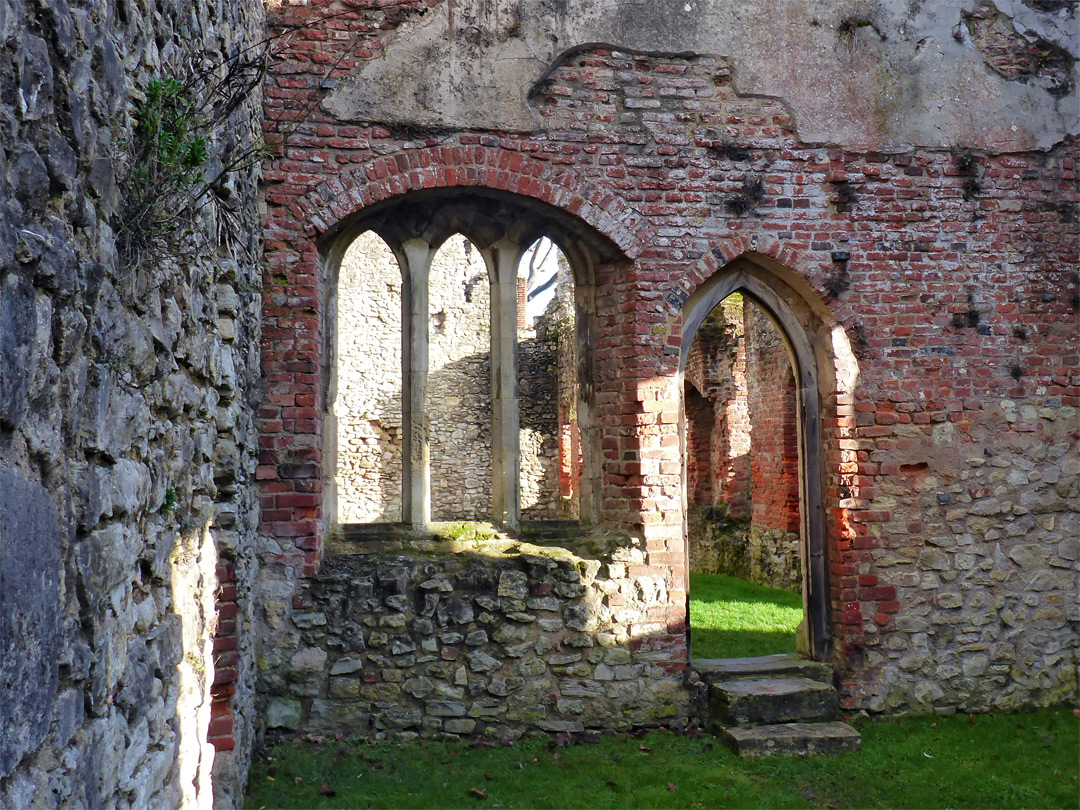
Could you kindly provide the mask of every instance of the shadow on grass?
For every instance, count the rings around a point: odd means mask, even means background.
[[[796,652],[796,629],[803,616],[801,595],[766,587],[723,575],[692,573],[690,593],[691,654],[695,658],[732,658]]]
[[[796,652],[796,637],[794,632],[790,633],[736,630],[720,630],[692,627],[691,632],[691,658],[736,658]]]

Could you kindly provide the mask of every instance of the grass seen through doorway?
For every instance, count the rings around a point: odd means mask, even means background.
[[[783,653],[794,653],[796,649],[796,629],[803,617],[802,598],[800,594],[753,584],[727,575],[690,573],[690,593],[691,657],[696,658],[735,658]]]

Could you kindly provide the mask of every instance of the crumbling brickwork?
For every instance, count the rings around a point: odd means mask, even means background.
[[[1075,142],[1067,139],[1046,154],[978,154],[970,165],[951,150],[929,146],[889,154],[803,144],[782,101],[738,94],[723,59],[655,57],[595,48],[574,53],[555,67],[532,98],[542,129],[534,134],[400,131],[376,125],[343,124],[319,110],[298,130],[326,147],[327,163],[285,159],[270,170],[267,272],[284,272],[291,287],[321,295],[312,238],[384,199],[428,188],[491,188],[538,200],[573,213],[621,249],[627,263],[595,267],[593,390],[604,458],[602,518],[642,533],[650,566],[667,583],[670,602],[652,621],[668,628],[671,662],[684,661],[684,549],[676,378],[681,302],[740,257],[765,256],[764,265],[812,331],[817,361],[830,622],[837,659],[845,668],[847,702],[852,706],[991,705],[1070,694],[1076,689],[1070,652],[1053,653],[1037,679],[1025,674],[1020,652],[997,620],[956,635],[975,603],[1013,605],[1021,624],[1034,619],[1022,596],[1030,575],[1012,567],[1005,586],[988,577],[1014,546],[1004,526],[1036,530],[1028,500],[1040,501],[1056,520],[1038,542],[1065,567],[1046,571],[1048,592],[1065,594],[1074,554],[1064,527],[1076,520],[1067,503],[1076,462],[1066,426],[1075,415],[1074,234],[1061,205],[1075,198]],[[323,73],[300,56],[269,87],[269,118],[322,94]],[[313,574],[318,560],[316,523],[295,519],[265,526],[266,533],[303,541],[267,562]],[[1076,635],[1064,610],[1047,606],[1053,616],[1022,648],[1074,650]],[[356,48],[342,40],[343,68],[381,48],[376,29],[382,14],[357,9],[349,28],[372,33]],[[1040,476],[1016,490],[991,481],[984,448]],[[969,519],[995,525],[1000,536],[966,552],[955,545],[925,547],[971,535]],[[272,479],[293,487],[289,453],[268,447],[263,466]],[[1001,663],[1001,674],[963,672],[972,655]],[[963,604],[951,609],[933,602],[934,590],[959,587]],[[918,490],[911,489],[912,463],[935,470]],[[917,667],[904,658],[911,647],[922,650]],[[960,635],[986,650],[961,649]],[[291,19],[312,12],[290,6]],[[992,507],[995,517],[970,514]]]

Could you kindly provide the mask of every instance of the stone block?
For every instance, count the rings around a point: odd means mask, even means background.
[[[463,702],[448,700],[430,700],[425,703],[425,709],[428,715],[436,717],[462,717],[466,715],[467,711],[467,707]]]
[[[60,618],[64,615],[61,600],[61,531],[56,508],[47,490],[14,470],[0,467],[0,691],[0,777],[8,776],[26,753],[35,749],[47,736],[57,692],[59,651],[61,640]]]
[[[26,410],[26,401],[30,377],[28,371],[37,325],[34,289],[26,280],[12,273],[7,275],[0,284],[0,424],[13,427],[20,422]]]
[[[338,701],[317,699],[312,701],[311,709],[309,715],[310,727],[322,732],[340,732],[359,735],[367,733],[371,726],[371,712],[366,706],[345,704]]]
[[[361,684],[358,678],[333,677],[329,679],[328,693],[330,698],[347,699],[357,700],[360,696]]]
[[[468,653],[466,656],[470,669],[474,672],[484,673],[493,671],[498,669],[502,666],[502,662],[479,650],[475,650]]]
[[[471,719],[463,718],[452,718],[443,722],[443,730],[449,733],[464,734],[468,734],[472,733],[476,725],[476,721]]]
[[[506,598],[523,602],[528,595],[528,582],[526,573],[518,571],[503,571],[499,577],[498,590],[497,592],[499,597]]]

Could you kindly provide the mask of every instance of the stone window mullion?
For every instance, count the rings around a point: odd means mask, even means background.
[[[519,453],[520,413],[518,399],[517,336],[517,285],[518,267],[525,249],[507,236],[483,252],[492,277],[491,316],[492,438],[493,482],[493,518],[496,523],[511,528],[517,528],[520,522]]]
[[[413,526],[423,526],[430,520],[431,508],[430,460],[430,426],[425,404],[428,376],[429,350],[428,315],[429,297],[428,280],[434,251],[429,243],[421,238],[410,238],[395,249],[402,271],[402,431],[403,442],[402,463],[402,521]]]

